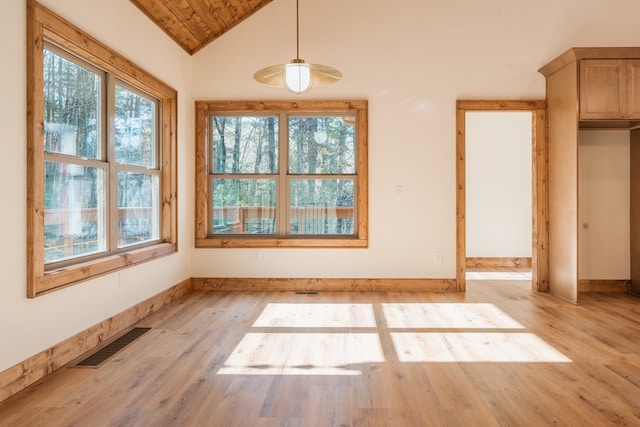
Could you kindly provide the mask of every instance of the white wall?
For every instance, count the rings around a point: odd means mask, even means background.
[[[127,0],[43,0],[41,2],[179,90],[179,253],[123,272],[124,287],[119,287],[118,272],[36,299],[26,300],[25,197],[26,182],[25,151],[25,0],[0,1],[0,54],[3,60],[0,109],[4,152],[0,159],[0,181],[5,209],[0,209],[0,221],[4,225],[0,256],[3,277],[0,283],[0,342],[9,343],[0,350],[0,371],[190,276],[309,277],[455,277],[455,99],[460,98],[544,98],[544,79],[536,70],[571,46],[640,46],[640,34],[637,30],[638,0],[577,0],[526,2],[502,0],[400,0],[393,2],[362,0],[305,0],[301,2],[301,56],[306,60],[335,66],[345,74],[341,83],[311,91],[304,98],[358,98],[370,100],[370,248],[358,250],[217,250],[193,249],[193,163],[193,99],[297,98],[281,90],[260,86],[251,79],[254,71],[270,64],[288,61],[295,56],[294,0],[275,0],[191,58]],[[443,264],[433,264],[433,251],[442,251]],[[396,199],[395,185],[405,186],[401,200]]]
[[[192,112],[190,90],[191,58],[179,48],[127,0],[42,0],[43,4],[144,68],[179,91],[178,134],[180,150],[179,165],[180,252],[118,273],[108,275],[35,299],[26,299],[26,20],[26,0],[2,0],[0,17],[0,55],[3,59],[0,83],[3,153],[0,157],[0,183],[3,200],[0,212],[0,222],[3,226],[0,254],[2,277],[0,283],[0,372],[61,341],[190,277],[190,251],[193,244],[192,206],[193,146]]]
[[[545,79],[536,70],[572,46],[640,46],[636,15],[640,10],[640,2],[633,0],[577,0],[526,2],[502,0],[399,0],[393,3],[364,0],[305,0],[300,3],[300,47],[302,59],[336,67],[345,74],[338,84],[312,89],[304,98],[362,98],[370,100],[369,153],[370,248],[366,249],[281,250],[199,249],[193,251],[193,276],[222,277],[356,277],[454,278],[455,272],[455,101],[459,98],[524,99],[545,97]],[[298,97],[280,89],[262,86],[253,81],[252,73],[265,66],[288,61],[295,56],[295,0],[278,0],[269,5],[194,56],[194,96],[198,99],[286,99]],[[434,263],[433,252],[443,252],[442,264]],[[398,184],[405,188],[399,200],[394,190]]]
[[[614,130],[610,131],[580,131],[578,148],[579,162],[578,172],[579,206],[578,212],[579,218],[579,248],[578,275],[579,279],[590,279],[625,280],[630,279],[630,137],[629,131]]]
[[[465,149],[466,173],[466,257],[531,257],[532,243],[532,112],[523,112],[466,112]]]

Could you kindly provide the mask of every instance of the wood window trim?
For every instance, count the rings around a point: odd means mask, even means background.
[[[298,247],[303,248],[364,248],[368,246],[368,100],[340,100],[338,101],[196,101],[196,221],[195,228],[196,236],[195,247],[200,248],[271,248],[275,247],[290,248]],[[284,111],[308,113],[339,112],[355,112],[357,116],[357,183],[358,187],[357,198],[357,235],[353,237],[326,236],[309,238],[302,237],[278,238],[262,236],[258,237],[240,237],[234,236],[213,238],[208,235],[209,212],[208,208],[210,197],[208,189],[208,117],[211,112],[227,113],[232,112],[267,112]]]
[[[177,251],[177,91],[156,78],[34,0],[27,0],[27,7],[27,297],[31,298],[136,264],[154,259]],[[44,258],[44,155],[42,144],[44,137],[43,52],[45,39],[88,62],[113,74],[125,82],[137,87],[160,100],[161,140],[161,210],[160,243],[115,254],[110,253],[101,258],[75,264],[53,271],[45,271]]]

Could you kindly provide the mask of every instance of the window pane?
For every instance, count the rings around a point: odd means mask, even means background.
[[[118,210],[119,214],[118,227],[118,247],[159,239],[159,180],[157,176],[149,174],[119,171],[118,176]]]
[[[355,119],[350,116],[336,117],[289,117],[289,173],[298,174],[355,174]]]
[[[290,234],[323,235],[353,235],[355,218],[354,201],[354,181],[349,179],[338,180],[334,179],[296,179],[291,181],[290,193],[291,197],[290,210]]]
[[[278,173],[278,122],[277,117],[254,117],[244,116],[242,117],[212,117],[211,127],[212,131],[212,152],[211,164],[213,173],[256,173],[267,174]]]
[[[101,157],[100,142],[100,118],[101,76],[78,65],[48,50],[44,49],[44,109],[45,151],[96,159]]]
[[[213,184],[213,215],[212,234],[273,234],[277,231],[275,218],[276,212],[276,181],[272,179],[214,179]]]
[[[50,263],[90,254],[106,250],[105,187],[104,189],[105,175],[104,170],[98,168],[66,163],[50,162],[45,162],[45,211],[44,215],[45,237],[45,263]]]
[[[154,168],[156,164],[155,146],[156,122],[156,103],[121,86],[115,85],[115,116],[114,120],[115,142],[115,159],[117,163]]]

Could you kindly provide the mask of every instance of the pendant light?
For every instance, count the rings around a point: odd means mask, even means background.
[[[306,92],[314,85],[321,85],[333,83],[339,81],[342,77],[342,73],[335,68],[323,65],[306,63],[299,55],[299,9],[298,0],[296,0],[296,58],[292,59],[290,63],[274,65],[263,68],[254,73],[254,79],[263,84],[282,87],[283,86],[292,92],[298,94]]]

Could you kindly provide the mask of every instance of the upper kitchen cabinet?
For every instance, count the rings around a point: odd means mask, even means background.
[[[553,96],[560,96],[564,101],[561,107],[567,111],[575,109],[580,128],[637,128],[640,124],[640,47],[607,47],[603,48],[571,48],[538,70],[547,78],[547,90],[553,89]],[[559,83],[554,85],[550,89],[550,80]]]
[[[640,119],[640,60],[626,59],[584,59],[579,62],[579,79],[580,91],[579,96],[580,120],[619,120]]]

